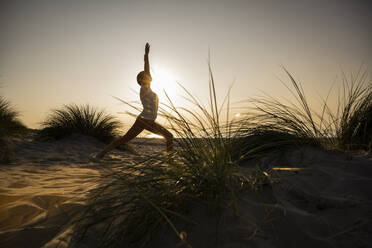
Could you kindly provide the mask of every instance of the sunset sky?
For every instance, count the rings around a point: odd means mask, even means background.
[[[132,0],[113,1],[75,0],[1,0],[0,5],[0,95],[5,96],[21,113],[21,118],[28,127],[37,128],[49,110],[70,103],[86,103],[105,109],[121,118],[127,126],[132,124],[133,118],[119,113],[131,110],[117,101],[112,95],[128,101],[139,100],[139,87],[136,82],[136,74],[143,69],[143,58],[145,42],[150,42],[150,61],[154,81],[152,86],[162,102],[167,102],[161,91],[164,87],[177,105],[186,105],[175,82],[179,82],[203,101],[208,97],[208,55],[209,51],[220,102],[225,95],[229,86],[234,82],[231,97],[233,103],[256,95],[263,91],[278,97],[288,94],[279,79],[288,81],[280,66],[285,66],[302,84],[307,93],[324,95],[341,74],[341,69],[348,73],[356,70],[363,64],[365,70],[372,74],[372,5],[370,1],[344,0],[315,1],[203,0],[154,0],[150,1]]]

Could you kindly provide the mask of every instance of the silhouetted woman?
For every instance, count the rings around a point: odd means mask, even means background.
[[[150,46],[147,42],[145,47],[144,64],[144,71],[141,71],[137,76],[137,83],[141,86],[140,93],[140,97],[143,107],[143,111],[139,115],[133,125],[123,137],[117,139],[112,142],[101,152],[95,157],[102,158],[107,153],[112,150],[119,145],[124,144],[128,142],[134,138],[139,134],[145,129],[153,133],[160,135],[166,139],[166,143],[167,151],[171,151],[173,142],[173,135],[167,130],[159,124],[155,122],[157,116],[158,106],[158,98],[157,94],[152,91],[150,87],[152,79],[150,72],[150,69],[148,57]]]

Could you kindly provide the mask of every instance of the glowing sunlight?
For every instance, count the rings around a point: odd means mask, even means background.
[[[164,90],[172,100],[173,101],[177,97],[177,93],[179,88],[176,81],[174,74],[168,69],[164,67],[158,66],[153,66],[151,72],[153,80],[151,86],[151,87],[157,94],[162,96],[161,97],[162,101],[167,101],[165,97]]]
[[[143,137],[150,138],[154,138],[163,139],[165,138],[161,136],[153,133],[150,133],[146,135]]]

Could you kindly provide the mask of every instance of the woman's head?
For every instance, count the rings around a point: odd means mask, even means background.
[[[137,76],[137,80],[138,84],[142,86],[143,83],[148,84],[150,84],[152,80],[152,79],[151,75],[150,75],[144,71],[141,71]]]

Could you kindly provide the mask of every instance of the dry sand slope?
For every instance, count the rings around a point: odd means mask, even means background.
[[[237,207],[239,216],[234,216],[230,210],[219,219],[216,236],[216,222],[209,216],[205,207],[197,202],[192,206],[189,217],[200,222],[197,226],[180,226],[181,230],[187,231],[189,241],[195,247],[216,247],[216,241],[219,247],[372,247],[372,176],[372,155],[352,156],[341,153],[320,151],[315,149],[304,149],[287,153],[280,156],[264,159],[258,164],[265,168],[302,168],[288,170],[278,169],[273,171],[276,182],[271,186],[264,186],[261,190],[244,194]],[[0,247],[58,247],[68,247],[71,227],[65,225],[73,213],[82,209],[87,193],[98,185],[102,171],[97,164],[89,159],[89,155],[102,149],[104,145],[88,137],[75,135],[70,138],[54,142],[33,142],[25,140],[14,141],[16,160],[13,165],[0,165]],[[113,166],[125,163],[131,163],[142,155],[136,155],[126,152],[116,151],[102,161],[101,166]],[[173,233],[165,227],[152,243],[154,247],[174,247],[179,242]],[[133,143],[143,153],[147,151],[157,152],[164,149],[160,143],[144,144],[142,139]],[[82,244],[78,247],[94,247],[93,244]]]
[[[15,150],[15,161],[10,165],[0,165],[0,248],[32,247],[55,246],[55,239],[62,231],[64,237],[69,230],[65,225],[61,230],[61,226],[67,223],[70,217],[75,211],[79,211],[84,203],[84,199],[88,192],[99,184],[101,169],[96,166],[112,166],[125,163],[132,163],[138,156],[128,152],[114,151],[99,163],[91,161],[91,155],[101,150],[105,145],[88,136],[74,135],[69,138],[53,142],[33,142],[29,140],[15,140],[13,145]],[[132,143],[141,151],[161,149],[161,144],[151,145],[151,141],[144,141],[139,139]],[[64,238],[58,237],[57,241]],[[141,149],[144,145],[147,149]],[[66,245],[61,242],[62,247]]]
[[[352,156],[337,152],[326,152],[311,148],[294,151],[289,151],[285,154],[264,159],[259,162],[260,166],[264,168],[275,168],[273,176],[276,181],[273,185],[266,185],[261,190],[244,194],[237,204],[238,216],[233,215],[232,211],[227,211],[218,222],[214,221],[209,217],[205,207],[199,204],[194,205],[188,217],[197,221],[201,224],[191,228],[187,226],[181,227],[181,230],[187,230],[188,238],[193,247],[227,247],[231,248],[246,247],[284,247],[306,247],[310,248],[327,247],[372,247],[372,155]],[[174,247],[178,240],[169,238],[169,229],[164,229],[154,242],[154,247]],[[258,162],[252,161],[247,163],[247,167]]]

